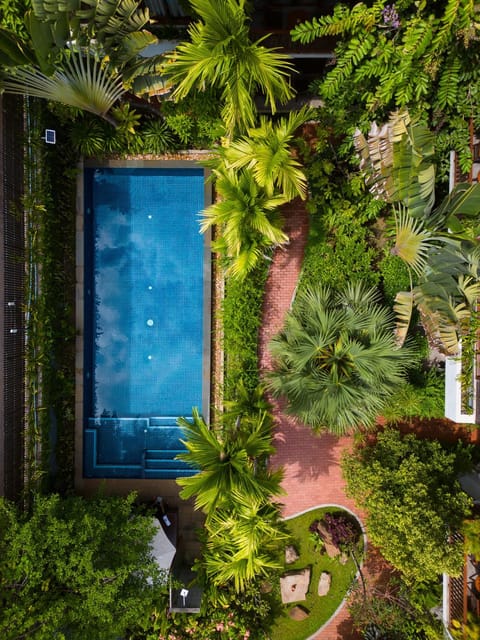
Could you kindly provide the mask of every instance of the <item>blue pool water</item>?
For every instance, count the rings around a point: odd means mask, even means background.
[[[205,206],[203,169],[133,168],[94,168],[85,170],[85,357],[84,361],[85,475],[93,477],[174,477],[189,473],[188,467],[172,460],[183,447],[179,441],[181,433],[175,422],[178,416],[190,416],[193,405],[202,409],[202,385],[204,330],[204,238],[199,234],[198,214]]]

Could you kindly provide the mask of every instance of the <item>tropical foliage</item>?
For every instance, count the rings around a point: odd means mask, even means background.
[[[463,563],[463,544],[449,540],[448,531],[453,532],[460,528],[464,519],[470,512],[472,501],[462,490],[458,481],[458,474],[471,466],[470,451],[459,443],[455,449],[447,450],[437,441],[420,440],[413,435],[402,436],[397,430],[389,429],[378,434],[376,442],[356,447],[356,451],[344,457],[343,468],[348,493],[367,514],[366,522],[370,540],[378,547],[385,558],[402,573],[403,578],[407,584],[434,582],[442,572],[458,576]]]
[[[28,34],[27,40],[5,29],[0,30],[0,59],[6,70],[2,84],[4,90],[13,93],[28,94],[56,101],[86,110],[108,119],[108,113],[112,107],[128,90],[139,95],[150,95],[164,93],[169,88],[162,73],[165,62],[164,56],[143,57],[139,55],[147,46],[157,42],[157,38],[145,29],[149,19],[148,9],[143,9],[133,0],[90,0],[86,3],[76,0],[68,3],[36,1],[32,3],[33,9],[25,14],[25,27]]]
[[[363,632],[362,637],[367,640],[435,640],[443,635],[442,622],[432,612],[441,602],[442,592],[441,581],[413,585],[404,583],[399,576],[394,574],[390,576],[388,581],[383,580],[381,585],[375,585],[373,581],[366,581],[363,585],[357,584],[349,601],[348,606],[355,628]]]
[[[417,283],[407,292],[399,292],[396,297],[397,331],[400,343],[405,338],[414,305],[418,308],[423,325],[432,342],[438,342],[447,354],[456,354],[461,333],[468,333],[469,320],[480,292],[478,280],[478,262],[480,255],[480,246],[478,240],[478,215],[480,211],[480,185],[464,183],[456,185],[450,194],[435,209],[435,167],[432,161],[434,150],[434,137],[423,123],[411,119],[407,112],[397,112],[380,128],[373,124],[367,141],[358,129],[355,136],[355,144],[372,193],[377,197],[393,205],[395,216],[395,245],[392,251],[404,261],[415,275]]]
[[[201,229],[202,233],[215,224],[220,228],[220,235],[212,244],[212,248],[228,258],[227,273],[242,279],[256,267],[267,250],[288,241],[288,236],[282,231],[279,209],[287,200],[281,195],[268,196],[265,190],[256,185],[251,170],[236,171],[223,165],[214,170],[216,190],[220,199],[202,212]]]
[[[280,471],[274,472],[266,467],[267,457],[274,451],[271,439],[272,419],[259,397],[243,404],[238,410],[230,409],[221,428],[210,430],[194,408],[192,424],[184,419],[179,419],[179,424],[183,427],[187,452],[178,457],[200,470],[196,475],[176,480],[183,488],[180,494],[185,500],[195,496],[195,507],[206,513],[204,554],[198,564],[199,571],[204,573],[209,583],[222,589],[230,583],[237,592],[244,592],[254,580],[279,568],[277,559],[278,546],[285,537],[280,530],[278,506],[272,502],[273,498],[281,493],[280,483],[282,475]]]
[[[439,142],[442,150],[447,153],[452,147],[459,151],[463,167],[467,170],[472,162],[469,147],[469,118],[477,118],[476,102],[479,93],[478,52],[478,31],[480,26],[476,5],[469,0],[446,0],[440,3],[406,1],[396,4],[380,0],[372,3],[336,4],[332,15],[326,15],[298,25],[292,32],[292,38],[306,44],[320,37],[336,37],[335,66],[315,85],[322,97],[340,112],[349,111],[353,119],[364,124],[372,113],[385,117],[393,109],[408,107],[415,115],[428,114],[434,126],[443,129]]]
[[[286,397],[288,404],[286,409],[315,430],[327,430],[339,435],[361,426],[371,426],[395,390],[403,384],[411,353],[408,348],[400,349],[396,346],[392,329],[392,318],[389,310],[379,304],[379,296],[377,290],[358,283],[338,292],[322,286],[302,292],[298,295],[293,308],[287,315],[284,330],[271,341],[271,350],[275,363],[275,369],[270,380],[270,387],[275,395]]]
[[[199,19],[188,27],[190,42],[182,42],[171,55],[168,70],[169,79],[176,85],[172,95],[173,99],[182,99],[194,90],[202,91],[211,87],[219,89],[223,106],[222,117],[230,137],[236,131],[241,133],[254,125],[256,110],[253,98],[257,92],[263,93],[270,109],[275,113],[277,101],[284,103],[294,95],[288,80],[293,67],[288,61],[288,56],[262,45],[262,40],[254,42],[250,41],[249,26],[245,0],[191,0],[191,6]]]
[[[213,248],[227,258],[227,274],[242,279],[255,268],[269,250],[288,241],[288,237],[282,230],[282,221],[278,208],[298,196],[306,198],[306,178],[299,161],[293,156],[291,147],[296,130],[309,116],[309,110],[303,109],[273,123],[265,118],[261,120],[259,127],[249,129],[247,135],[231,141],[220,147],[214,157],[205,163],[212,169],[218,200],[203,212],[201,226],[203,232],[213,226],[219,226],[220,236],[213,244]]]
[[[166,598],[165,576],[162,576],[149,551],[149,545],[154,532],[151,517],[136,515],[132,518],[133,494],[126,498],[98,498],[88,501],[78,497],[62,499],[56,494],[46,497],[36,496],[31,513],[22,513],[11,503],[0,499],[0,596],[3,604],[0,613],[0,635],[7,640],[29,637],[45,640],[55,637],[67,637],[76,639],[124,637],[126,630],[151,611],[156,603]],[[151,588],[147,584],[147,578],[152,580]]]

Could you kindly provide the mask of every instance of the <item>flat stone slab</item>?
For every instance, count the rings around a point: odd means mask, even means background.
[[[330,589],[331,585],[331,575],[327,572],[322,572],[319,580],[318,589],[318,596],[323,596],[327,595]]]
[[[309,585],[311,572],[310,568],[306,568],[300,571],[289,572],[280,578],[281,599],[284,604],[305,600]]]
[[[300,606],[294,606],[288,613],[289,617],[294,620],[299,621],[301,621],[305,619],[309,616],[309,612],[304,608]]]

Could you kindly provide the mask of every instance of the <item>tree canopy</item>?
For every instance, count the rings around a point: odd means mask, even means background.
[[[472,499],[461,489],[457,474],[470,467],[470,451],[459,443],[455,449],[446,450],[438,441],[421,440],[413,435],[402,435],[396,430],[390,429],[379,433],[375,443],[360,446],[352,453],[346,455],[343,461],[343,472],[347,482],[347,492],[367,514],[366,522],[370,538],[389,562],[400,571],[407,583],[435,581],[442,572],[458,576],[463,562],[463,543],[449,541],[449,534],[461,528],[463,520],[471,512]]]
[[[154,531],[151,517],[134,514],[132,507],[135,496],[131,494],[128,498],[100,497],[89,500],[78,497],[61,498],[57,495],[37,496],[33,503],[32,512],[25,514],[9,502],[0,499],[0,636],[6,640],[12,640],[29,637],[39,640],[63,639],[110,640],[115,637],[123,637],[128,629],[158,606],[166,589],[165,580],[152,557],[149,548]]]

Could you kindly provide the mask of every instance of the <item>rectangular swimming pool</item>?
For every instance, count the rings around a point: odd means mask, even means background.
[[[204,170],[197,167],[129,167],[122,168],[94,167],[84,169],[84,212],[85,264],[84,283],[84,477],[171,478],[194,473],[188,466],[173,459],[184,448],[178,440],[182,433],[175,423],[178,416],[190,416],[194,406],[208,413],[209,377],[209,261],[204,238],[199,232],[198,214],[206,206]]]

